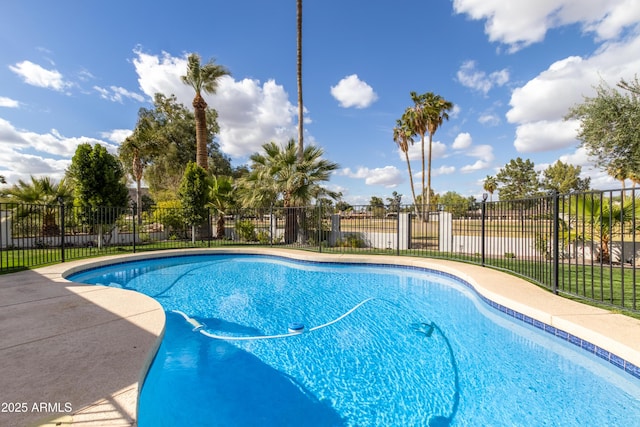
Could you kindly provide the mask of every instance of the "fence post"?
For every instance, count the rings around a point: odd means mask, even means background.
[[[136,223],[137,203],[133,201],[132,206],[132,220],[133,240],[132,238],[133,246],[133,253],[136,253]]]
[[[211,247],[212,233],[213,235],[212,228],[212,220],[211,209],[209,206],[207,209],[208,214],[207,215],[207,234],[206,232],[207,238],[207,247],[209,248]]]
[[[64,200],[62,197],[58,197],[58,201],[60,205],[60,234],[61,256],[61,262],[65,262],[65,220],[64,222],[65,217]]]
[[[318,249],[321,254],[322,250],[322,209],[322,205],[318,200],[316,207],[316,211],[318,218],[318,228],[317,233]]]
[[[400,231],[401,231],[400,224],[400,203],[398,203],[396,213],[396,255],[399,256],[400,254],[400,238],[401,240]]]
[[[488,195],[487,193],[482,193],[481,216],[481,240],[480,244],[481,248],[481,266],[484,267],[485,265],[485,253],[486,223],[486,202]]]
[[[559,204],[559,194],[557,190],[552,191],[553,203],[553,270],[552,285],[553,293],[557,295],[558,293],[559,271],[560,251],[559,238],[560,218],[559,211],[560,213]]]

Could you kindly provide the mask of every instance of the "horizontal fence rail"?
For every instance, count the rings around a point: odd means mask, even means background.
[[[346,211],[339,211],[331,206],[281,207],[219,211],[211,209],[199,224],[188,224],[180,208],[143,207],[109,207],[90,209],[54,204],[47,205],[0,203],[0,273],[87,257],[167,249],[248,245],[288,247],[330,253],[363,253],[431,257],[467,262],[511,272],[528,279],[554,292],[571,295],[598,303],[639,313],[637,272],[640,261],[640,202],[638,189],[628,189],[567,194],[551,194],[522,200],[469,202],[455,205],[440,204],[431,206],[400,205],[382,206],[354,206]]]

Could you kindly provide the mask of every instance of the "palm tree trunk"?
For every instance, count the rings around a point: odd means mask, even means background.
[[[418,208],[417,206],[417,202],[414,185],[412,174],[411,164],[409,158],[408,153],[409,152],[405,151],[405,156],[407,164],[409,177],[410,179],[410,184],[414,205],[414,211],[417,217],[418,216],[419,216]]]
[[[298,137],[297,158],[300,164],[303,160],[303,153],[304,149],[303,138],[303,107],[302,84],[302,0],[297,0],[297,80],[298,102]]]
[[[422,207],[421,211],[423,222],[428,214],[425,214],[425,192],[424,194],[425,186],[425,165],[424,138],[424,134],[421,134],[421,144],[422,166],[422,182],[421,193]],[[428,209],[428,205],[429,201],[427,200],[427,211]],[[429,197],[427,192],[427,197]]]
[[[199,93],[197,94],[193,102],[196,125],[196,161],[197,165],[202,167],[203,169],[208,170],[207,137],[206,112],[207,104]]]
[[[429,133],[429,142],[428,153],[427,176],[427,194],[426,198],[427,202],[427,209],[430,210],[430,204],[431,182],[431,178],[432,156],[432,135],[433,134]]]

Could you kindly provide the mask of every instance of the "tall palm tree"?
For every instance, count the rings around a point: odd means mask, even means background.
[[[206,112],[207,104],[202,96],[202,90],[206,93],[213,94],[216,92],[219,78],[231,74],[224,66],[218,65],[212,58],[206,65],[201,65],[201,60],[198,54],[193,53],[188,56],[187,74],[181,77],[183,83],[189,85],[195,90],[196,94],[193,103],[196,125],[196,163],[204,169],[208,170],[208,156],[207,145],[208,139],[206,121]]]
[[[255,153],[250,158],[250,172],[238,180],[240,202],[245,206],[258,207],[264,207],[274,204],[277,200],[281,199],[286,212],[285,227],[285,243],[292,243],[297,237],[296,215],[294,207],[307,205],[314,196],[319,193],[321,183],[329,180],[332,172],[338,169],[339,165],[322,158],[323,152],[321,148],[311,145],[304,148],[302,162],[297,162],[297,149],[295,141],[291,139],[284,147],[272,142],[262,145],[263,153]],[[338,193],[323,189],[322,194],[335,199],[339,197]]]
[[[302,0],[297,0],[297,80],[298,102],[298,136],[297,159],[301,163],[303,160],[304,145],[303,142],[303,105],[302,82]]]
[[[429,92],[419,95],[415,91],[411,91],[410,96],[415,105],[407,110],[407,114],[410,118],[412,127],[414,134],[420,135],[421,139],[422,165],[423,174],[422,179],[422,194],[426,194],[426,201],[427,209],[429,209],[431,193],[432,144],[434,135],[445,119],[448,120],[448,112],[453,108],[453,104],[439,95]],[[424,149],[425,143],[424,138],[427,133],[429,135],[428,158],[426,171],[427,183],[425,188],[425,154]]]
[[[492,197],[493,193],[497,190],[498,184],[496,177],[494,176],[487,175],[487,176],[484,181],[483,185],[483,189],[489,193],[490,195],[490,201],[492,201]]]
[[[410,159],[408,153],[409,149],[409,145],[414,143],[411,133],[411,131],[404,116],[396,121],[396,125],[393,130],[393,139],[399,147],[400,151],[404,153],[407,165],[415,211],[418,215],[417,206],[417,202]]]

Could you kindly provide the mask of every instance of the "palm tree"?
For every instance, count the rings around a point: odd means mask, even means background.
[[[141,211],[142,213],[141,184],[146,166],[150,163],[153,156],[158,150],[159,143],[152,123],[148,117],[140,117],[133,134],[126,138],[119,148],[119,157],[123,164],[125,169],[133,178],[136,184],[136,200],[138,223],[142,222]]]
[[[629,198],[619,201],[603,197],[601,193],[591,193],[581,196],[576,196],[569,205],[569,212],[577,217],[578,221],[582,223],[582,229],[585,237],[600,242],[600,261],[608,264],[611,260],[610,244],[614,237],[619,236],[626,232],[623,225],[637,223],[640,219],[640,204],[633,198]]]
[[[226,176],[212,176],[211,178],[209,190],[209,201],[207,206],[215,209],[217,213],[216,230],[216,239],[223,239],[225,236],[225,216],[228,210],[232,208],[235,204],[234,193],[235,188],[234,187],[233,178]]]
[[[195,90],[196,94],[193,103],[196,125],[196,164],[206,170],[208,169],[208,154],[207,145],[208,139],[206,121],[206,112],[207,104],[204,100],[201,92],[212,94],[216,92],[219,78],[226,75],[230,75],[230,72],[223,66],[216,64],[214,60],[210,60],[207,64],[201,66],[201,60],[198,54],[193,53],[189,55],[188,59],[187,74],[181,77],[183,83],[189,85]]]
[[[407,165],[411,189],[416,215],[418,214],[417,207],[417,202],[412,173],[411,164],[408,153],[409,149],[409,144],[413,145],[414,142],[411,135],[411,131],[407,123],[405,116],[403,118],[396,121],[396,125],[393,130],[393,139],[399,147],[400,151],[404,153]]]
[[[56,216],[60,202],[67,203],[73,199],[73,190],[63,179],[57,183],[48,177],[37,178],[31,175],[31,182],[20,181],[4,192],[12,200],[27,204],[16,212],[19,218],[25,218],[35,215],[36,219],[42,215],[42,222],[41,227],[43,236],[54,236],[59,234],[59,227],[56,221]]]
[[[422,194],[426,194],[426,201],[427,209],[429,209],[431,192],[432,142],[433,144],[433,136],[444,120],[449,118],[448,113],[453,107],[452,103],[446,100],[439,95],[429,92],[419,95],[413,91],[410,94],[415,106],[407,108],[407,115],[410,119],[412,129],[414,134],[420,135],[421,139],[422,165],[423,174],[422,179]],[[428,160],[426,172],[427,178],[427,184],[425,188],[425,158],[424,147],[425,143],[424,138],[427,132],[429,136],[428,155]]]
[[[297,159],[301,163],[303,160],[304,145],[303,142],[303,105],[302,82],[302,0],[297,0],[297,80],[298,102],[298,136]]]
[[[489,193],[490,195],[490,202],[492,201],[492,197],[493,193],[497,190],[498,184],[496,177],[488,175],[487,176],[484,181],[483,185],[483,189]]]
[[[320,190],[320,184],[329,180],[332,172],[338,169],[339,165],[322,158],[323,152],[321,148],[312,145],[304,148],[302,162],[297,162],[297,149],[295,141],[291,138],[285,146],[281,146],[274,142],[267,143],[262,146],[264,153],[256,153],[251,156],[250,172],[238,181],[240,200],[244,206],[257,207],[266,207],[274,204],[280,198],[286,211],[285,236],[285,243],[292,243],[297,238],[297,226],[295,206],[303,206],[311,201],[314,196],[320,193],[334,199],[339,198],[339,194],[325,189]]]
[[[625,181],[628,177],[629,173],[628,167],[622,159],[618,159],[612,162],[607,166],[606,170],[608,175],[621,182],[622,189],[624,193],[625,187]]]

